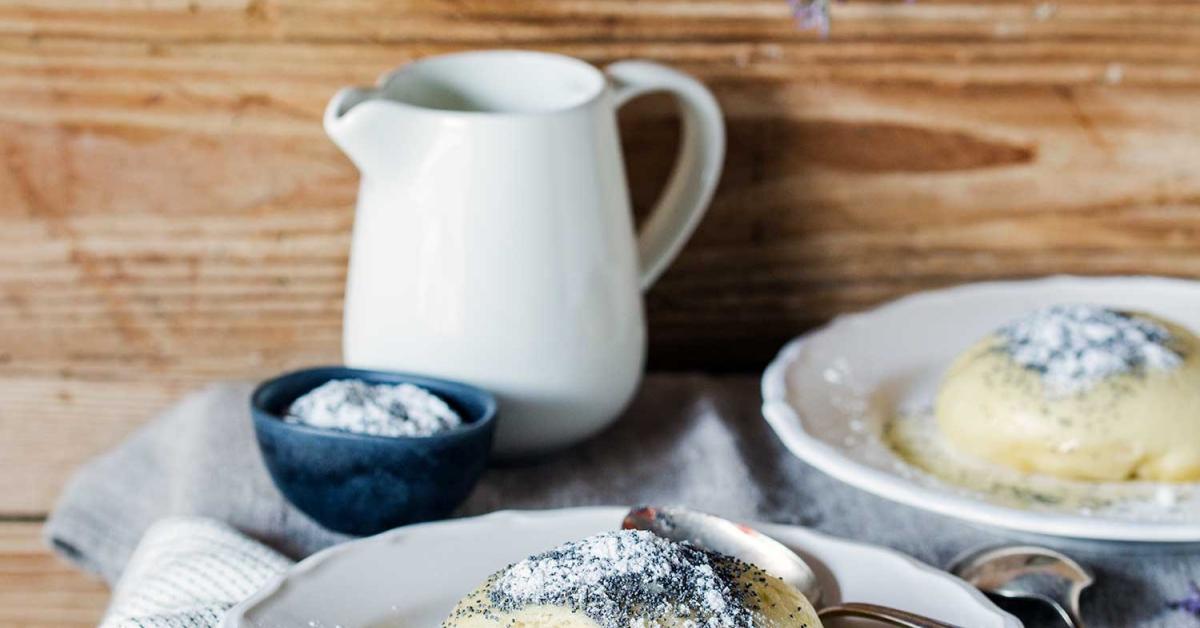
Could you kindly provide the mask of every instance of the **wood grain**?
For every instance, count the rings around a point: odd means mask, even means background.
[[[107,603],[108,591],[104,585],[81,574],[45,551],[40,538],[40,523],[24,522],[20,523],[0,523],[0,625],[27,628],[48,628],[91,627],[96,625]]]
[[[727,169],[710,213],[681,257],[648,295],[652,367],[756,371],[788,337],[837,315],[920,289],[983,279],[1062,273],[1200,273],[1200,5],[1194,2],[1091,0],[1053,2],[857,1],[835,7],[835,29],[828,41],[793,28],[784,0],[476,0],[176,1],[0,0],[0,389],[0,514],[44,514],[72,468],[117,440],[184,389],[212,379],[262,376],[282,368],[337,360],[343,279],[357,178],[354,169],[324,136],[319,119],[326,99],[341,85],[366,82],[405,60],[451,50],[503,46],[558,50],[600,64],[632,56],[656,59],[695,73],[714,89],[729,120]],[[633,194],[642,209],[652,203],[673,156],[678,129],[669,101],[650,97],[621,112]]]
[[[0,432],[0,522],[4,516],[35,518],[50,510],[62,486],[81,463],[116,444],[155,412],[165,407],[195,382],[165,383],[146,378],[127,381],[87,381],[64,378],[13,377],[0,380]]]

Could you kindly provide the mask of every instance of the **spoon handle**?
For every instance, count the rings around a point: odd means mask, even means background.
[[[873,619],[889,625],[905,628],[957,628],[956,626],[904,611],[868,603],[843,603],[843,604],[826,607],[819,610],[818,615],[821,619],[833,617],[855,617]]]
[[[1083,620],[1080,611],[1080,598],[1081,588],[1077,587],[1066,595],[1058,598],[1050,595],[1046,598],[1070,628],[1085,628]]]

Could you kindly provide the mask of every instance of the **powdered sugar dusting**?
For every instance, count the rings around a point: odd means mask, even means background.
[[[533,605],[566,606],[586,615],[603,628],[625,628],[629,626],[656,625],[655,620],[676,618],[709,628],[747,628],[753,625],[752,604],[746,604],[754,592],[736,579],[750,567],[736,561],[717,556],[691,546],[677,544],[644,531],[621,531],[596,535],[529,558],[512,566],[497,579],[489,592],[493,605],[500,610],[510,611]]]
[[[462,421],[458,414],[444,401],[423,388],[407,383],[374,385],[355,378],[330,381],[302,396],[293,402],[284,418],[286,422],[371,435],[394,437],[428,436],[460,426]]]
[[[1093,305],[1057,305],[1037,310],[1001,328],[998,332],[1012,358],[1023,367],[1040,373],[1048,393],[1055,395],[1066,395],[1084,391],[1108,377],[1151,369],[1172,369],[1182,364],[1182,356],[1170,346],[1172,338],[1168,330],[1155,322],[1125,313]]]

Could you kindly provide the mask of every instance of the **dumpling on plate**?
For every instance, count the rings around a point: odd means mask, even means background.
[[[1190,481],[1200,479],[1200,339],[1183,327],[1148,314],[1116,310],[1092,305],[1060,305],[1037,310],[996,330],[959,356],[944,378],[934,406],[938,427],[951,446],[964,452],[1017,470],[1087,481],[1153,480],[1158,481]]]
[[[645,531],[626,530],[600,534],[527,558],[491,576],[479,588],[462,599],[443,624],[443,628],[677,628],[700,626],[708,628],[821,628],[813,607],[799,591],[754,566],[688,545],[677,544]]]

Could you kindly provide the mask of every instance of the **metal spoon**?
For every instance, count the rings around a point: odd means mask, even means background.
[[[758,567],[782,580],[798,590],[815,606],[820,602],[822,592],[820,583],[807,563],[791,549],[746,525],[736,523],[711,515],[683,508],[639,507],[630,511],[624,519],[623,528],[645,530],[676,542],[686,542],[711,551],[731,556]],[[955,628],[952,625],[896,609],[866,603],[844,603],[819,609],[818,614],[822,619],[841,616],[873,619],[891,625],[906,628]]]
[[[1029,545],[1003,545],[973,551],[957,559],[949,570],[984,592],[1009,598],[1022,598],[1039,600],[1050,604],[1070,628],[1084,628],[1080,610],[1080,596],[1083,590],[1094,582],[1094,577],[1090,571],[1066,555],[1051,549]]]

